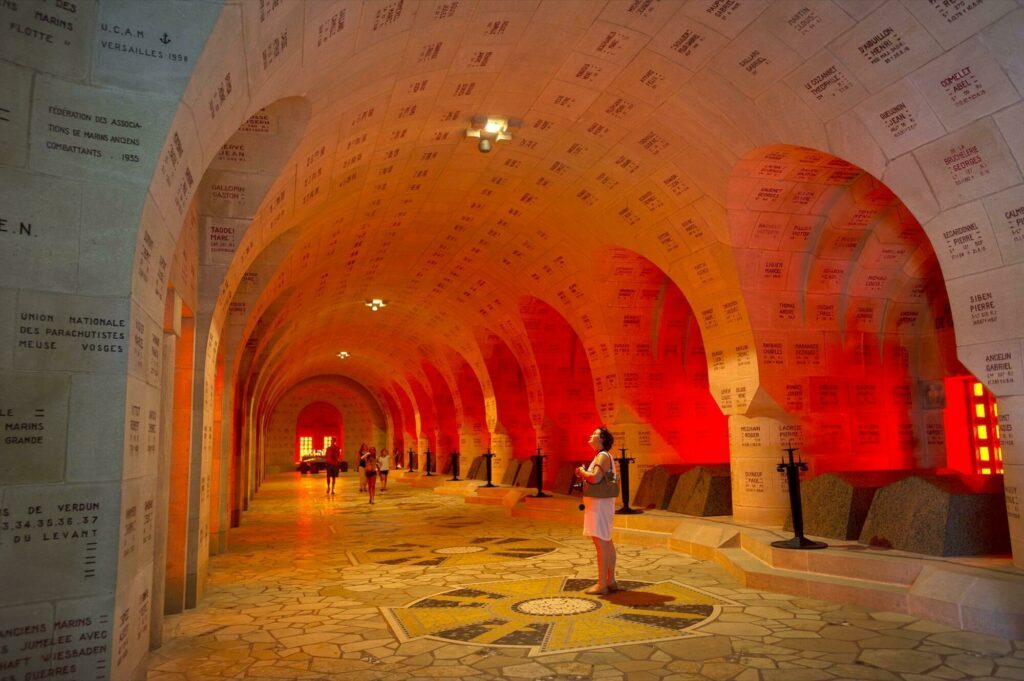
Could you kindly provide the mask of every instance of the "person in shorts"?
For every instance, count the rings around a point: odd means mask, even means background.
[[[369,497],[369,503],[374,505],[378,467],[376,451],[375,447],[370,447],[367,454],[363,459],[364,465],[364,474],[366,482],[366,487]]]
[[[382,448],[381,452],[377,458],[377,464],[379,476],[381,484],[381,491],[386,491],[387,487],[388,475],[391,465],[391,456],[386,448]]]
[[[327,495],[335,495],[335,487],[341,464],[341,451],[336,442],[337,438],[333,438],[325,453],[327,477],[326,479],[327,487]]]

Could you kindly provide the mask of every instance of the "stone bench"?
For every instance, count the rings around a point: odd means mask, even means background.
[[[666,509],[672,497],[680,475],[694,467],[691,463],[686,465],[662,465],[654,466],[645,471],[642,477],[632,504],[639,508],[654,509]]]
[[[729,464],[703,464],[696,465],[679,475],[673,494],[666,509],[678,513],[700,517],[732,515],[731,476]]]
[[[505,467],[500,484],[503,486],[514,486],[519,470],[521,463],[527,460],[524,459],[510,459]]]
[[[913,471],[864,471],[830,472],[802,482],[801,493],[805,534],[843,540],[858,540],[876,492],[881,488],[912,475]],[[792,519],[788,516],[783,529],[792,531]]]
[[[1010,551],[1009,535],[1002,476],[914,475],[879,489],[875,494],[860,536],[860,543],[937,556],[958,556],[1004,554]]]

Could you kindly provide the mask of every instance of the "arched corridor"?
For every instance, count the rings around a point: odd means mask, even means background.
[[[635,581],[651,569],[634,546],[655,544],[665,561],[710,560],[750,589],[805,594],[816,579],[851,579],[821,598],[918,616],[967,632],[1024,638],[1024,448],[1015,441],[1024,424],[1024,323],[1016,313],[1024,276],[1024,4],[1013,0],[0,0],[0,614],[0,677],[142,680],[176,621],[239,593],[225,570],[265,543],[264,579],[283,575],[314,538],[349,550],[366,512],[347,507],[361,452],[390,453],[396,492],[415,495],[424,519],[460,500],[484,517],[505,512],[503,537],[543,516],[572,521],[574,466],[591,458],[587,437],[600,425],[613,434],[625,490],[643,513],[615,517]],[[347,498],[334,507],[300,493],[323,468],[336,438]],[[777,552],[761,539],[786,533],[799,500],[809,534],[835,545],[813,554]],[[566,528],[545,525],[568,580],[589,579],[583,551],[562,555]],[[388,612],[346,605],[393,638],[405,627]],[[333,562],[336,581],[353,586],[363,567]],[[801,492],[782,472],[789,454],[803,467]],[[398,528],[427,540],[450,530],[442,525]],[[733,677],[766,681],[774,675],[754,665]],[[915,553],[909,573],[886,560]],[[659,675],[638,656],[630,673]],[[677,673],[730,675],[682,665]],[[574,675],[571,665],[537,674]],[[404,574],[395,562],[380,579]],[[500,488],[482,487],[488,469]]]

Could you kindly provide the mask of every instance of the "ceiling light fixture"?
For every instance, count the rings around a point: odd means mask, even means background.
[[[369,307],[374,312],[378,310],[387,306],[387,301],[380,299],[373,299],[364,301],[365,306]]]
[[[510,128],[520,128],[523,122],[518,119],[511,119],[499,116],[473,116],[470,126],[466,131],[466,137],[479,139],[478,148],[482,153],[487,153],[493,148],[493,144],[499,141],[506,141],[512,139]]]
[[[345,351],[341,351],[336,356],[340,359],[345,359],[349,357],[351,355],[347,352]]]

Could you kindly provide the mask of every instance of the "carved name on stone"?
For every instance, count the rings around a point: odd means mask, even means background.
[[[65,375],[26,373],[2,373],[0,381],[0,477],[5,483],[48,482],[61,480],[64,469],[68,398],[70,390],[70,379]]]

